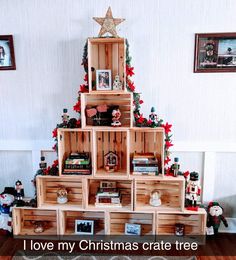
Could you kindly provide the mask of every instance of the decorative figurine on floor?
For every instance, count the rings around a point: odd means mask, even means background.
[[[8,232],[12,232],[12,224],[11,226],[12,218],[11,216],[12,212],[12,208],[14,200],[14,196],[10,194],[6,193],[2,193],[1,195],[0,193],[0,229],[1,229]]]
[[[17,180],[15,184],[15,189],[16,195],[15,193],[16,200],[22,200],[24,196],[24,188],[21,181],[19,180]]]
[[[151,109],[151,114],[149,116],[149,120],[151,123],[150,127],[151,126],[152,127],[156,127],[158,123],[158,118],[156,112],[155,114],[155,109],[153,106]]]
[[[122,81],[121,83],[119,75],[116,75],[113,83],[113,90],[122,90]]]
[[[121,116],[121,113],[118,107],[117,107],[113,109],[112,114],[112,121],[111,125],[115,127],[117,127],[121,126],[121,122],[119,121]]]
[[[111,151],[109,152],[108,153],[104,155],[104,162],[105,170],[108,172],[113,172],[118,170],[118,155],[115,153]]]
[[[160,196],[161,198],[160,192],[157,190],[153,190],[150,195],[149,205],[150,204],[152,206],[157,207],[161,205],[161,201]]]
[[[174,177],[177,177],[179,174],[180,164],[177,162],[179,162],[179,158],[177,157],[175,157],[174,160],[174,164],[172,164],[171,168],[171,172],[172,172]]]
[[[208,213],[207,222],[207,226],[208,230],[211,229],[213,229],[213,231],[211,234],[217,235],[218,234],[218,230],[220,226],[221,222],[222,221],[225,227],[228,227],[228,225],[227,221],[223,215],[223,209],[219,204],[218,202],[210,202],[208,206],[207,213]],[[208,232],[207,234],[209,234]]]
[[[199,184],[199,174],[196,172],[191,172],[190,175],[190,179],[187,184],[186,191],[186,196],[188,200],[188,204],[187,209],[190,210],[198,211],[197,201],[200,196],[201,190],[201,188]]]
[[[34,232],[37,233],[43,233],[45,229],[44,227],[45,225],[44,221],[36,221],[33,223],[34,227]]]
[[[64,204],[68,202],[68,194],[67,190],[63,187],[62,187],[58,189],[57,194],[57,202],[60,204]]]
[[[68,110],[69,109],[64,108],[63,110],[62,119],[62,123],[63,127],[67,127],[67,126],[69,119],[69,115],[67,114]]]

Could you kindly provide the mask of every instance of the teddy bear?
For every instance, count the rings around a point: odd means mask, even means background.
[[[227,226],[228,228],[228,224],[224,216],[223,215],[223,209],[219,204],[218,202],[210,202],[208,206],[207,212],[208,214],[207,222],[207,226],[208,228],[213,227],[214,235],[216,235],[218,234],[218,230],[221,223],[221,220],[226,228]]]
[[[11,226],[12,219],[11,215],[12,207],[14,200],[15,199],[13,195],[7,193],[3,193],[1,194],[0,195],[0,229],[7,231],[11,233],[12,231],[12,224]]]

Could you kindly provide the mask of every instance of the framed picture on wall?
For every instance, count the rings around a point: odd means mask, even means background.
[[[195,48],[194,69],[194,73],[209,72],[236,72],[236,33],[207,33],[203,34],[195,34]]]
[[[96,73],[96,90],[110,90],[112,89],[111,84],[112,79],[111,78],[111,70],[97,70]]]
[[[15,60],[14,49],[13,40],[13,36],[11,35],[0,35],[0,70],[14,70],[16,69]]]

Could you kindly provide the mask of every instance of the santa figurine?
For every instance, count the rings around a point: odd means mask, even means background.
[[[187,209],[190,210],[198,211],[197,201],[200,196],[201,192],[201,188],[199,184],[199,174],[196,172],[191,172],[190,175],[190,179],[187,184],[186,191],[186,196],[188,200],[188,205]]]
[[[15,194],[16,200],[22,200],[24,196],[24,188],[22,182],[19,180],[17,180],[15,184]]]
[[[121,113],[118,107],[117,107],[113,109],[112,114],[112,121],[111,125],[115,127],[117,127],[121,126],[121,122],[119,120],[121,116]]]

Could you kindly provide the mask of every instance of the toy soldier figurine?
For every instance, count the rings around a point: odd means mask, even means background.
[[[45,157],[43,156],[41,156],[41,160],[39,164],[40,169],[44,170],[45,169],[47,168],[47,163],[45,161]]]
[[[122,81],[121,83],[119,75],[116,75],[113,83],[113,90],[122,90]]]
[[[66,127],[68,123],[69,119],[69,115],[67,114],[68,110],[65,108],[64,107],[62,117],[62,121],[63,127]]]
[[[15,196],[17,200],[22,200],[24,196],[24,189],[21,181],[20,180],[16,180],[18,181],[15,183]]]
[[[112,112],[112,121],[114,121],[110,124],[115,127],[121,126],[121,122],[119,120],[121,116],[121,113],[118,107],[116,108],[114,108]]]
[[[179,162],[179,158],[175,157],[174,160],[174,164],[172,164],[171,169],[171,170],[173,173],[174,177],[177,177],[179,173],[180,165],[178,162]]]
[[[187,184],[186,192],[188,201],[189,201],[189,206],[186,208],[189,210],[193,210],[197,211],[198,210],[197,203],[198,197],[199,197],[201,192],[201,188],[199,184],[199,174],[196,172],[191,172],[190,175],[190,179]]]
[[[153,126],[156,126],[154,125],[158,123],[158,118],[156,113],[155,115],[155,109],[153,106],[151,109],[151,114],[149,115],[149,119],[152,123]]]

